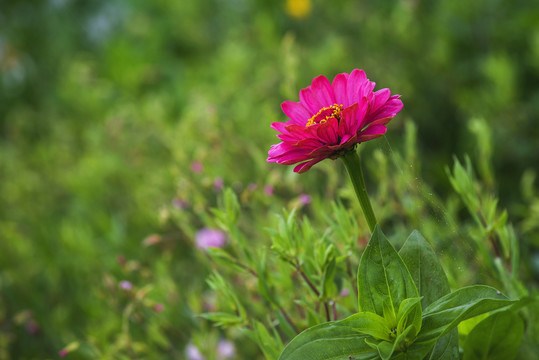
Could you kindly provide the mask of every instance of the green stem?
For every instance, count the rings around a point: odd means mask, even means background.
[[[377,222],[367,193],[362,171],[359,155],[356,150],[348,151],[344,156],[341,157],[346,167],[355,190],[358,199],[371,232],[373,232]]]

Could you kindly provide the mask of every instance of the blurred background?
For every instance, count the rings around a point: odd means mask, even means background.
[[[331,79],[338,73],[362,67],[379,88],[388,87],[403,98],[404,109],[390,124],[386,139],[377,140],[399,153],[405,140],[405,123],[416,123],[418,177],[444,199],[452,192],[445,168],[468,152],[484,170],[483,181],[499,197],[512,222],[519,225],[523,258],[532,265],[527,278],[532,282],[534,256],[539,250],[539,220],[539,204],[534,180],[539,163],[539,2],[526,0],[386,0],[382,1],[316,0],[91,0],[2,0],[0,8],[0,359],[43,359],[67,355],[72,358],[191,358],[186,349],[196,335],[217,346],[221,335],[195,315],[203,311],[209,296],[205,279],[208,273],[208,259],[194,246],[197,231],[213,225],[209,208],[216,206],[223,187],[231,187],[242,196],[246,216],[258,219],[245,231],[255,234],[272,212],[297,204],[300,194],[309,193],[314,202],[333,197],[341,180],[329,175],[336,168],[344,175],[341,164],[329,162],[303,175],[291,174],[291,168],[265,163],[268,147],[277,141],[269,123],[286,120],[279,107],[283,100],[297,101],[299,90],[321,73]],[[480,145],[477,139],[487,131],[491,143]],[[256,345],[244,344],[246,354],[256,354]],[[382,145],[365,144],[367,154]]]

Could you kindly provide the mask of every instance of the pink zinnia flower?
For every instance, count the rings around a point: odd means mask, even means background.
[[[392,95],[389,89],[383,89],[373,92],[375,84],[367,78],[364,71],[356,69],[349,74],[345,73],[338,74],[331,84],[325,76],[319,76],[314,78],[311,85],[299,92],[299,102],[286,101],[281,104],[282,110],[290,119],[285,123],[275,122],[270,126],[281,134],[276,135],[282,142],[271,147],[267,161],[286,165],[299,164],[294,168],[295,172],[302,173],[307,171],[315,164],[327,158],[335,159],[351,150],[359,143],[380,137],[387,131],[386,124],[402,109],[403,105],[399,95]]]

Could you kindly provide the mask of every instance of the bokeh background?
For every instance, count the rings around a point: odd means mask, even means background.
[[[209,267],[207,259],[194,245],[196,231],[213,225],[210,209],[216,206],[224,185],[242,194],[247,215],[256,220],[245,231],[255,234],[254,227],[263,227],[274,212],[298,203],[299,194],[307,194],[320,203],[334,195],[341,181],[334,173],[344,174],[341,164],[329,162],[298,177],[289,168],[264,162],[270,145],[277,141],[269,123],[284,120],[279,104],[286,99],[297,100],[298,91],[321,73],[332,79],[335,74],[362,67],[372,81],[403,96],[404,110],[391,122],[386,139],[376,140],[398,153],[403,145],[405,123],[416,124],[418,177],[443,197],[452,192],[445,168],[468,152],[481,168],[482,155],[494,171],[484,171],[483,182],[498,195],[512,222],[525,225],[519,233],[528,280],[533,283],[539,240],[539,206],[534,180],[539,161],[539,2],[526,0],[386,0],[382,1],[262,0],[91,0],[2,0],[0,8],[0,359],[55,359],[67,345],[70,358],[185,358],[187,343],[217,344],[221,336],[210,324],[196,317],[211,294],[205,282]],[[244,354],[257,354],[256,345],[242,342]],[[491,145],[478,144],[478,133],[488,132]],[[366,154],[382,145],[366,144]]]

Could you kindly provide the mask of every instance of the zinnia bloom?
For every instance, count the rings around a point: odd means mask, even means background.
[[[373,92],[376,83],[370,81],[363,70],[354,69],[350,74],[344,73],[338,74],[331,84],[325,76],[319,76],[313,79],[311,85],[300,91],[299,96],[300,102],[284,101],[281,106],[283,111],[289,118],[285,123],[275,122],[270,126],[280,133],[276,136],[283,141],[271,147],[267,161],[286,165],[299,164],[294,168],[295,172],[302,173],[307,171],[315,164],[327,158],[335,159],[353,149],[359,143],[380,137],[387,131],[386,124],[402,109],[403,105],[399,95],[392,95],[389,89],[383,89]]]

